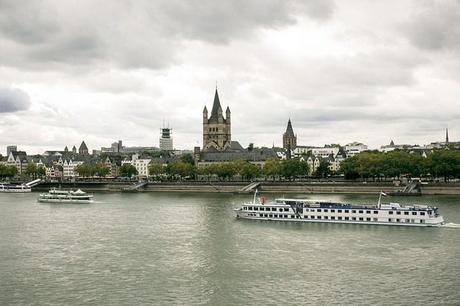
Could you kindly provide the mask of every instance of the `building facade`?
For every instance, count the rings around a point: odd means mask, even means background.
[[[174,150],[173,145],[173,140],[171,136],[172,130],[172,129],[168,127],[167,128],[163,127],[160,132],[161,132],[161,135],[159,140],[159,144],[160,150],[165,151],[172,151]]]
[[[203,151],[212,150],[223,151],[231,147],[231,113],[229,107],[227,107],[225,117],[224,117],[222,108],[221,106],[217,89],[216,88],[212,111],[210,116],[208,119],[208,112],[206,106],[204,107],[203,112]]]

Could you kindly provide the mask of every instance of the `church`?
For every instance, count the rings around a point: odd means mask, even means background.
[[[227,107],[225,113],[225,117],[224,117],[222,108],[220,102],[218,92],[216,87],[213,105],[210,117],[208,119],[208,111],[205,105],[203,112],[203,151],[206,151],[214,149],[218,151],[223,151],[231,147],[231,113],[229,107]]]

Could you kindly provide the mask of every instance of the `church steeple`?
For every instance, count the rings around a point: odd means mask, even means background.
[[[217,88],[216,87],[215,93],[213,105],[210,118],[209,117],[209,122],[218,122],[220,116],[222,116],[222,108],[221,106]]]
[[[297,138],[293,131],[292,124],[290,118],[289,118],[287,126],[286,131],[283,135],[283,148],[287,150],[288,150],[288,155],[291,149],[292,150],[296,148],[297,144]]]
[[[445,141],[447,145],[449,142],[448,129],[447,127],[446,130],[446,138]]]

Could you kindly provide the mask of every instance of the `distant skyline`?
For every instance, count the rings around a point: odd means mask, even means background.
[[[203,1],[86,1],[70,2],[51,0],[22,2],[3,0],[0,5],[0,151],[3,155],[8,145],[15,145],[31,154],[79,145],[84,139],[90,149],[98,149],[120,139],[127,146],[159,146],[159,127],[166,121],[174,130],[174,146],[180,149],[202,146],[202,108],[212,106],[216,81],[223,109],[230,105],[232,112],[232,138],[245,147],[250,143],[260,146],[282,146],[282,136],[290,117],[299,145],[319,145],[359,141],[376,148],[389,143],[425,144],[445,140],[445,129],[449,127],[449,140],[460,141],[460,0],[432,1],[335,1],[331,0],[297,1],[265,0]]]

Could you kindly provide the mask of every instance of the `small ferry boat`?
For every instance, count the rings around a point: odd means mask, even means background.
[[[87,193],[79,189],[75,191],[71,191],[52,189],[48,193],[40,194],[38,198],[38,202],[55,203],[91,203],[93,200],[93,195]]]
[[[444,225],[444,219],[438,212],[438,208],[425,205],[411,205],[403,206],[398,203],[381,204],[381,196],[386,194],[381,193],[377,204],[360,205],[320,200],[300,199],[276,199],[275,201],[265,203],[265,199],[261,198],[258,204],[256,201],[256,193],[252,203],[243,204],[241,208],[235,209],[237,218],[264,220],[290,221],[307,222],[340,223],[363,224],[390,225],[413,226],[439,226]]]
[[[0,192],[11,193],[22,193],[31,192],[31,187],[25,184],[14,184],[4,183],[0,183]]]

